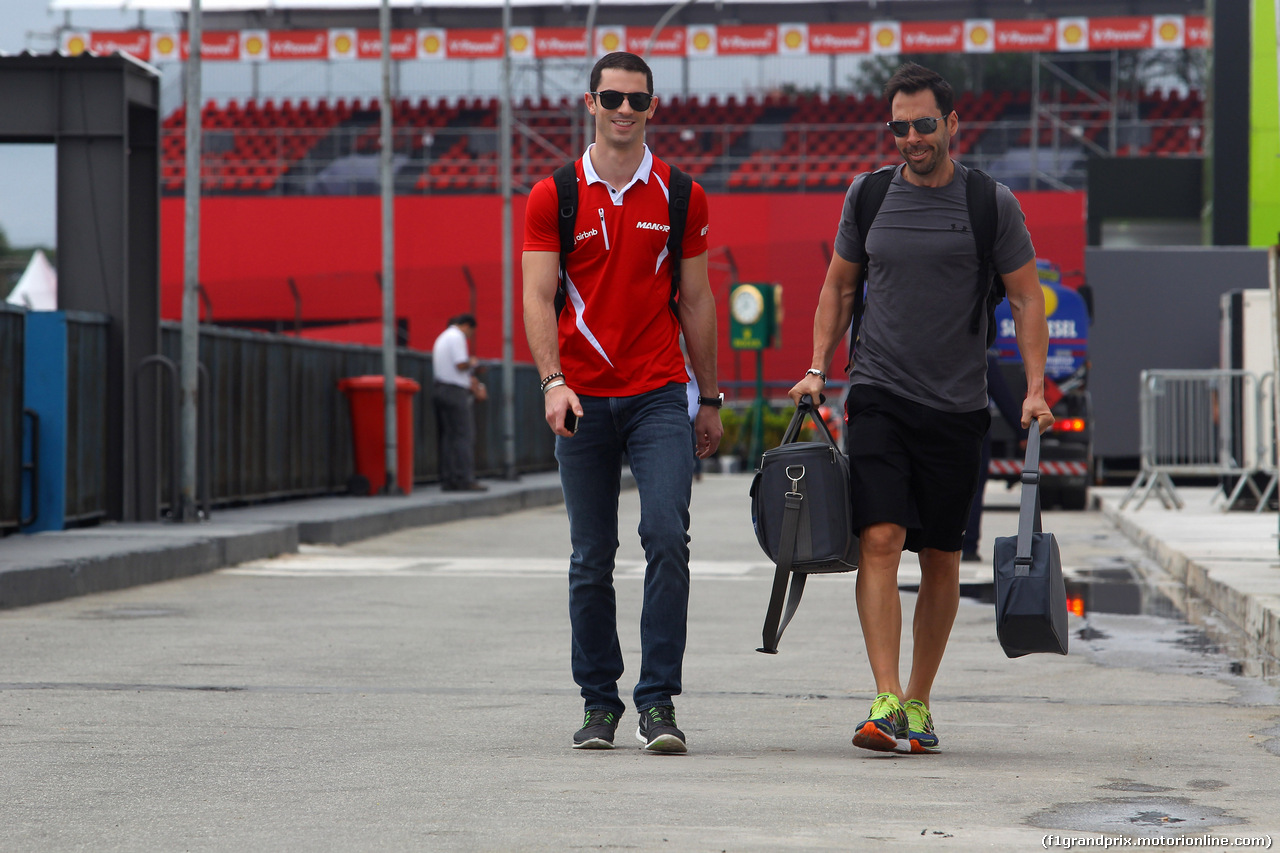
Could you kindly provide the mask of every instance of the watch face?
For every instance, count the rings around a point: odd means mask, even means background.
[[[743,324],[755,323],[761,316],[764,306],[763,297],[759,289],[751,285],[742,285],[734,290],[731,299],[731,309],[734,319]]]

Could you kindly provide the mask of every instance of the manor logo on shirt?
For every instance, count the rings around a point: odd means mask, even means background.
[[[594,236],[596,236],[600,233],[595,228],[588,231],[581,232],[575,235],[575,246],[576,243]]]
[[[653,222],[638,221],[636,224],[637,229],[657,231],[668,232],[670,231],[670,225]]]

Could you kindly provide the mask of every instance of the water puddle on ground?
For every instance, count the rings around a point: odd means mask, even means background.
[[[1153,566],[1141,571],[1130,559],[1121,557],[1095,561],[1091,566],[1071,568],[1066,574],[1067,608],[1084,622],[1076,622],[1072,642],[1084,645],[1090,655],[1103,664],[1231,678],[1238,677],[1259,679],[1258,688],[1271,694],[1280,689],[1280,662],[1262,652],[1259,647],[1201,600],[1188,594],[1184,587]]]
[[[1098,555],[1088,559],[1086,565],[1067,566],[1064,571],[1069,610],[1079,619],[1072,619],[1071,652],[1083,651],[1103,665],[1131,666],[1154,671],[1183,673],[1242,679],[1238,686],[1253,699],[1280,695],[1280,662],[1264,654],[1259,647],[1199,598],[1189,595],[1181,583],[1173,580],[1155,564],[1137,565],[1144,557]],[[994,603],[993,585],[962,586],[962,594],[988,604]],[[1258,680],[1252,686],[1244,682],[1248,679]]]

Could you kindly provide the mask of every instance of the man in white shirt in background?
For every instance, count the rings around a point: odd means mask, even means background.
[[[437,420],[440,474],[443,491],[487,491],[487,487],[476,481],[474,470],[474,401],[487,399],[486,387],[472,374],[479,361],[469,352],[469,342],[476,330],[476,318],[469,313],[451,318],[448,326],[437,338],[433,346],[433,404]]]

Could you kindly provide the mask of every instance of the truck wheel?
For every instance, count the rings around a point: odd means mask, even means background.
[[[1059,496],[1061,505],[1064,510],[1071,510],[1078,511],[1087,509],[1088,498],[1087,485],[1074,488],[1065,488],[1060,491]]]

